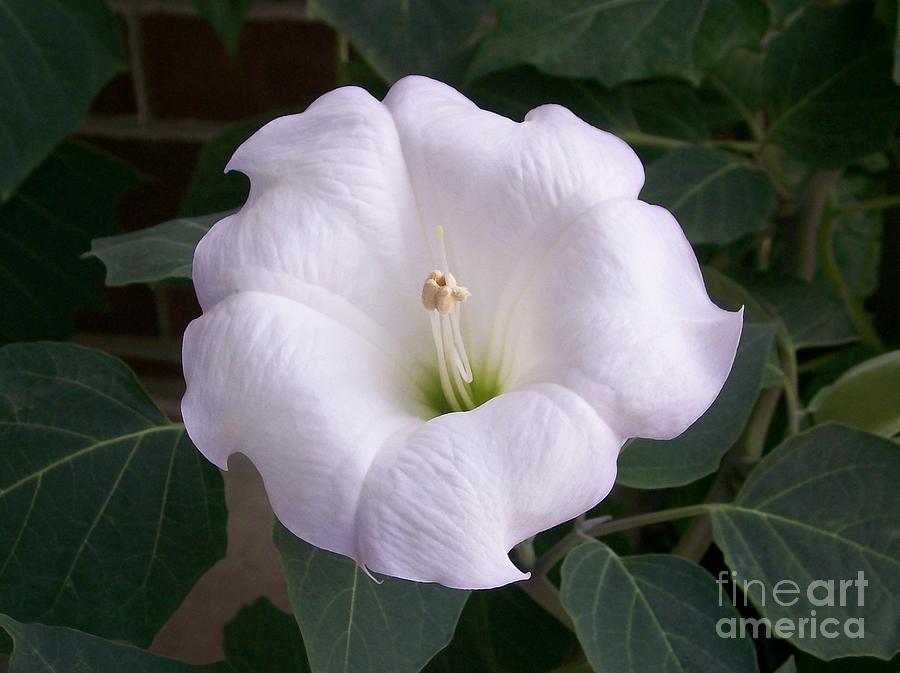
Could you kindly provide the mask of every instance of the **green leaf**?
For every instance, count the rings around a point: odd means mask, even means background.
[[[688,147],[673,150],[648,166],[646,172],[646,182],[641,197],[645,201],[662,205],[671,211],[682,226],[688,239],[694,244],[708,243],[723,245],[749,234],[758,232],[768,220],[775,208],[775,192],[766,174],[746,162],[724,152],[700,147]]]
[[[827,662],[818,659],[804,653],[799,653],[796,657],[797,672],[802,673],[897,673],[900,669],[900,655],[896,656],[890,661],[886,661],[869,657],[850,657],[837,659]]]
[[[831,385],[824,388],[815,396],[810,405],[818,423],[833,422],[845,424],[885,437],[891,437],[900,432],[900,349],[868,360],[849,369]]]
[[[57,0],[53,2],[36,2],[32,0],[0,0],[0,143],[0,204],[6,201],[30,172],[36,168],[68,133],[82,123],[90,103],[112,76],[126,68],[119,22],[103,0]]]
[[[547,103],[564,105],[590,124],[618,134],[643,133],[692,142],[702,142],[710,137],[704,105],[690,86],[679,82],[665,81],[627,85],[611,91],[594,82],[561,79],[545,75],[530,67],[521,67],[487,76],[474,82],[466,91],[481,106],[511,118],[521,120],[529,110]]]
[[[158,281],[175,278],[190,278],[194,251],[199,241],[217,221],[229,214],[218,213],[199,217],[181,218],[126,234],[94,239],[89,254],[101,260],[107,267],[106,284],[112,286],[117,286]]]
[[[244,24],[244,20],[247,12],[256,0],[192,0],[195,6],[200,14],[208,21],[227,50],[233,54],[237,51],[240,35]]]
[[[564,607],[574,620],[577,635],[594,670],[606,673],[645,673],[650,671],[752,673],[758,671],[753,647],[749,639],[728,639],[717,636],[717,624],[722,620],[736,619],[738,614],[727,598],[723,601],[715,581],[702,568],[672,555],[652,555],[620,557],[603,543],[595,541],[582,544],[570,553],[563,564],[561,598]]]
[[[859,336],[842,303],[823,286],[772,273],[765,274],[736,269],[729,271],[732,277],[756,297],[766,309],[782,321],[796,348],[831,346],[849,343],[858,340]]]
[[[833,211],[831,243],[837,265],[850,292],[857,298],[866,298],[874,292],[878,285],[879,261],[881,257],[882,227],[883,212],[876,210],[852,210],[848,212]],[[868,199],[885,195],[879,191],[878,182],[867,176],[856,174],[844,174],[837,185],[837,196],[839,204],[844,206]],[[821,268],[817,272],[816,280],[829,283]]]
[[[725,56],[708,75],[704,83],[707,93],[712,92],[715,96],[712,101],[707,100],[707,108],[712,104],[719,108],[712,110],[711,114],[719,118],[721,130],[729,133],[737,123],[752,123],[757,126],[757,113],[762,103],[762,76],[764,56],[762,52],[746,49],[736,49]]]
[[[797,670],[794,658],[795,657],[791,656],[774,672],[777,673],[797,673]]]
[[[94,237],[114,233],[117,228],[117,203],[121,195],[136,183],[133,170],[88,147],[68,142],[60,146],[26,181],[10,200],[0,207],[0,343],[48,338],[66,338],[74,328],[72,313],[79,307],[103,307],[102,270],[97,263],[80,259]]]
[[[733,503],[713,508],[714,539],[725,555],[726,562],[737,574],[737,582],[762,615],[776,625],[783,619],[794,626],[792,635],[784,628],[779,635],[788,638],[795,646],[822,658],[865,655],[890,658],[897,649],[897,598],[900,594],[900,565],[896,533],[900,525],[900,452],[893,442],[839,425],[824,425],[798,435],[778,447],[757,466]],[[800,618],[809,619],[813,610],[820,626],[825,619],[836,618],[835,637],[799,636]],[[800,592],[773,596],[773,587],[784,581],[796,583]],[[864,637],[850,637],[860,629],[856,619],[864,619]],[[850,585],[862,572],[868,585]],[[831,607],[820,603],[829,598],[829,584],[833,590]],[[846,605],[841,605],[841,581],[846,581],[844,592]],[[821,579],[827,586],[812,584]],[[760,581],[747,586],[748,579]],[[807,596],[812,586],[813,600]]]
[[[390,84],[408,73],[427,75],[449,82],[459,82],[471,58],[472,48],[487,25],[488,14],[496,0],[458,0],[452,3],[414,2],[407,0],[370,0],[364,3],[353,0],[307,0],[307,10],[311,18],[320,19],[348,37],[382,79]]]
[[[549,74],[566,77],[595,79],[610,88],[624,82],[663,76],[677,76],[699,84],[702,68],[709,65],[736,46],[752,44],[758,40],[765,23],[752,0],[574,0],[552,3],[541,0],[501,0],[496,27],[483,42],[469,72],[470,79],[526,62]]]
[[[851,2],[836,6],[827,7],[812,5],[805,8],[800,16],[775,38],[769,46],[763,72],[763,94],[771,119],[768,138],[802,161],[826,168],[839,168],[854,160],[883,149],[900,113],[900,90],[891,82],[891,52],[882,26],[872,18],[871,4]]]
[[[103,636],[146,645],[178,607],[198,578],[225,553],[225,508],[222,478],[191,444],[180,424],[171,424],[155,406],[130,370],[121,361],[99,352],[65,343],[9,344],[0,350],[0,507],[0,610],[19,619],[71,626]]]
[[[293,608],[302,633],[313,673],[417,673],[441,649],[450,641],[469,592],[451,590],[435,584],[418,583],[388,578],[377,584],[351,559],[318,549],[297,538],[280,525],[276,527],[275,544],[281,556]]]
[[[687,484],[716,471],[723,456],[739,437],[752,409],[761,386],[776,329],[774,325],[745,322],[734,365],[716,401],[686,432],[672,440],[664,441],[645,439],[630,440],[625,446],[619,458],[617,483],[636,488],[655,489]]]
[[[292,616],[277,608],[266,598],[259,598],[252,604],[241,609],[236,616],[224,629],[224,648],[226,659],[236,673],[308,673],[309,669],[303,642],[296,622]]]
[[[545,673],[562,664],[567,655],[577,650],[577,645],[570,631],[514,585],[494,590],[473,592],[469,597],[450,645],[440,652],[425,669],[425,673]]]
[[[184,663],[163,657],[126,645],[111,642],[72,629],[34,624],[20,623],[0,613],[0,626],[12,636],[15,648],[8,673],[111,673],[116,672],[141,673],[232,673],[231,668],[224,664],[197,666]]]
[[[225,174],[224,169],[235,150],[261,127],[279,115],[279,112],[248,118],[233,125],[203,145],[198,155],[191,181],[179,209],[179,215],[192,217],[205,215],[211,213],[238,209],[246,200],[249,193],[249,179],[242,173],[234,171]]]
[[[705,13],[693,44],[693,53],[696,66],[701,71],[707,71],[736,49],[742,47],[758,48],[768,27],[768,13],[763,3],[758,0],[713,0],[707,4]]]

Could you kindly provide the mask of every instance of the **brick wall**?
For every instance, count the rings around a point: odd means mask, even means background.
[[[200,146],[241,118],[282,109],[301,109],[336,84],[337,40],[330,28],[306,18],[301,0],[258,0],[250,9],[237,53],[231,56],[188,0],[110,0],[110,4],[122,20],[129,59],[129,71],[112,81],[98,97],[78,137],[127,161],[144,174],[145,181],[123,199],[119,212],[122,231],[140,229],[175,217],[191,176]],[[162,407],[176,418],[182,387],[180,364],[180,337],[187,322],[200,313],[190,287],[133,287],[107,289],[110,311],[80,313],[76,341],[122,356],[134,367]]]

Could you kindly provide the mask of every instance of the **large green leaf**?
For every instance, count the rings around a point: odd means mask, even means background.
[[[830,346],[848,343],[859,339],[858,334],[842,303],[821,285],[808,283],[792,278],[773,273],[762,274],[747,270],[729,270],[730,275],[755,297],[767,310],[782,321],[795,347],[800,348]]]
[[[775,192],[767,175],[747,162],[721,151],[699,147],[688,147],[673,150],[648,166],[646,172],[646,183],[641,196],[643,200],[665,206],[675,215],[690,241],[695,244],[709,243],[723,245],[749,234],[759,232],[773,213],[775,206]]]
[[[120,360],[96,351],[64,343],[7,344],[0,352],[0,544],[0,610],[20,620],[72,626],[99,635],[147,645],[205,571],[225,554],[225,514],[222,476],[193,447],[180,424],[173,424],[157,409],[129,369]]]
[[[72,313],[78,307],[99,307],[103,305],[102,270],[96,262],[79,259],[88,248],[92,238],[113,233],[116,229],[118,198],[136,182],[134,171],[85,146],[66,143],[57,149],[28,179],[10,200],[0,207],[0,343],[48,338],[65,338],[73,329]]]
[[[626,444],[619,458],[617,483],[636,488],[654,489],[683,485],[717,471],[723,456],[739,437],[753,407],[763,379],[775,332],[774,325],[745,322],[732,371],[715,402],[686,432],[672,440],[664,441],[645,439],[632,440]]]
[[[738,618],[737,611],[721,593],[712,577],[699,567],[687,561],[671,555],[653,555],[620,557],[603,543],[594,541],[582,544],[570,553],[563,564],[561,597],[563,605],[574,621],[577,635],[594,670],[603,673],[642,673],[661,671],[684,673],[715,671],[719,673],[755,673],[758,669],[752,644],[748,639],[725,639],[717,634],[718,622]]]
[[[406,74],[428,75],[449,82],[460,81],[471,57],[472,48],[487,24],[488,13],[497,0],[457,0],[453,2],[412,2],[408,0],[369,0],[364,3],[353,0],[308,0],[307,9],[310,16],[322,20],[347,36],[378,74],[390,84]]]
[[[689,85],[672,81],[664,81],[627,85],[611,91],[594,82],[562,79],[545,75],[530,67],[525,66],[487,76],[475,82],[466,90],[481,106],[509,117],[520,120],[533,108],[548,103],[554,103],[566,106],[583,119],[596,126],[617,133],[637,132],[693,142],[703,142],[710,137],[703,103]]]
[[[499,589],[473,592],[467,601],[451,644],[439,653],[425,669],[425,673],[545,673],[560,665],[568,654],[577,651],[577,645],[571,632],[517,587],[510,586]]]
[[[527,62],[547,73],[564,77],[592,78],[611,88],[623,82],[670,75],[699,83],[702,68],[710,65],[736,46],[753,44],[758,40],[765,25],[765,17],[756,0],[566,0],[560,3],[541,0],[500,0],[497,26],[482,44],[470,71],[471,78]]]
[[[772,121],[768,137],[800,160],[818,166],[836,168],[883,148],[900,115],[900,89],[891,82],[891,51],[883,27],[871,17],[871,3],[851,2],[829,7],[810,5],[769,46],[763,72],[763,96]]]
[[[195,666],[163,657],[126,645],[111,642],[72,629],[34,624],[20,623],[0,613],[0,628],[5,629],[13,639],[15,648],[10,664],[9,673],[223,673],[232,673],[232,669],[226,664]]]
[[[194,251],[199,241],[217,221],[223,218],[228,213],[218,213],[213,215],[181,218],[130,233],[94,239],[89,255],[99,258],[106,266],[107,270],[106,285],[116,286],[176,278],[190,278]]]
[[[266,598],[259,598],[252,604],[241,609],[234,619],[224,627],[224,649],[227,661],[237,673],[308,673],[309,669],[303,641],[296,622],[292,616],[277,608]]]
[[[126,67],[119,22],[103,0],[56,0],[52,2],[37,2],[33,0],[0,0],[0,140],[0,204],[7,200],[24,178],[42,162],[54,147],[72,130],[81,124],[92,100],[111,77]]]
[[[237,49],[246,13],[256,0],[192,0],[199,12],[210,24],[228,51],[234,53]]]
[[[859,428],[884,437],[891,437],[900,432],[900,349],[868,360],[849,369],[831,385],[820,390],[811,403],[817,422],[836,422]]]
[[[315,548],[296,537],[279,525],[276,529],[275,543],[282,560],[292,604],[306,647],[312,673],[418,673],[432,657],[450,641],[468,593],[444,588],[435,584],[418,583],[386,578],[377,584],[351,559]]]
[[[744,592],[762,614],[774,624],[783,619],[794,627],[792,634],[783,628],[780,634],[799,648],[826,659],[844,656],[871,655],[889,659],[900,646],[897,629],[900,612],[900,548],[896,531],[900,528],[900,450],[891,441],[838,425],[824,425],[795,436],[772,452],[757,466],[732,504],[713,507],[714,536],[742,589],[747,581],[758,580]],[[800,635],[800,618],[809,619],[814,610],[819,625],[831,618],[835,637]],[[773,596],[773,588],[780,584],[782,590],[791,588],[793,582],[800,591]],[[859,625],[847,621],[864,619],[864,637],[847,637],[858,633]],[[842,580],[848,583],[844,587],[845,605],[841,605]],[[863,577],[867,585],[848,584]],[[829,585],[833,592],[831,605],[827,605]]]

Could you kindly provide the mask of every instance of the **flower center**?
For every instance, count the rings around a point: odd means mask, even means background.
[[[446,402],[453,411],[461,411],[475,408],[471,387],[473,375],[461,333],[461,304],[469,298],[470,292],[464,287],[459,285],[449,269],[444,241],[444,228],[438,225],[437,230],[441,263],[446,271],[433,270],[427,276],[422,289],[422,303],[429,312],[433,338],[438,358],[438,369],[441,386]]]

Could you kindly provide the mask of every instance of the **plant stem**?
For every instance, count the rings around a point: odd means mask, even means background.
[[[874,327],[859,298],[852,292],[841,271],[836,259],[833,244],[833,236],[836,219],[836,211],[828,211],[825,216],[819,229],[817,242],[819,263],[823,273],[835,292],[842,300],[849,316],[855,327],[866,343],[880,351],[885,351],[886,347]]]
[[[765,441],[782,393],[782,389],[775,387],[764,389],[757,401],[751,416],[739,442],[740,450],[740,456],[745,459],[757,460],[762,457],[765,447]]]
[[[574,547],[589,538],[602,536],[638,527],[703,515],[716,505],[710,504],[700,504],[646,513],[611,521],[606,517],[586,520],[582,524],[578,524],[538,559],[533,568],[533,574],[544,576]]]
[[[808,179],[799,200],[799,206],[796,213],[783,221],[784,245],[783,272],[808,282],[812,280],[816,264],[817,236],[821,220],[830,196],[836,185],[840,172],[833,170],[816,170]]]

